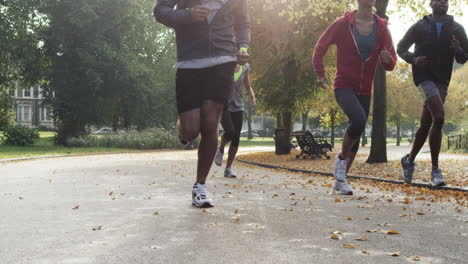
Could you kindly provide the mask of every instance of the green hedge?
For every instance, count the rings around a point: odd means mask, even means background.
[[[35,144],[39,138],[39,134],[38,130],[19,125],[8,126],[3,132],[2,140],[4,145],[19,146],[30,146]]]
[[[175,132],[157,128],[140,131],[131,131],[115,134],[98,136],[94,135],[76,138],[71,138],[67,140],[67,145],[71,147],[101,147],[134,149],[138,149],[142,150],[147,149],[160,149],[177,148],[181,145],[176,133]]]

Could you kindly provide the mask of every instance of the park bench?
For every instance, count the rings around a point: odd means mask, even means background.
[[[301,148],[301,153],[295,156],[298,160],[299,158],[306,159],[306,158],[317,159],[323,158],[330,159],[330,156],[326,153],[332,151],[332,145],[327,142],[324,137],[318,136],[314,137],[310,131],[298,131],[292,133],[292,136],[295,136],[297,141],[298,146]]]

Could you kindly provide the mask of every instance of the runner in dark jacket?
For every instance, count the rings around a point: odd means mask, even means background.
[[[429,143],[431,151],[432,167],[431,182],[433,186],[443,186],[445,182],[438,166],[438,160],[441,146],[442,132],[444,121],[444,104],[452,73],[454,60],[463,65],[468,59],[468,40],[463,26],[453,20],[453,16],[447,15],[448,5],[448,0],[431,0],[432,14],[425,17],[412,26],[398,45],[397,51],[400,57],[412,65],[414,82],[423,98],[424,102],[420,128],[419,128],[410,154],[404,156],[401,160],[403,171],[404,182],[411,183],[415,165],[414,161],[429,135]],[[414,53],[408,50],[414,44],[415,46]]]

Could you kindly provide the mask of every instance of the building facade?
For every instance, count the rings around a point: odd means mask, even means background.
[[[36,86],[29,88],[21,88],[17,83],[15,89],[9,89],[9,93],[15,101],[14,110],[16,114],[16,122],[21,125],[32,128],[37,128],[41,127],[50,128],[54,128],[54,124],[50,108],[43,106],[42,90],[40,86]]]

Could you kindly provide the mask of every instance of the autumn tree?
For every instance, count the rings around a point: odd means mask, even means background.
[[[315,81],[316,77],[311,64],[312,50],[319,37],[327,26],[347,8],[347,2],[298,0],[294,1],[272,0],[250,1],[252,9],[252,55],[252,65],[256,91],[260,104],[260,110],[272,113],[277,116],[277,123],[279,127],[284,129],[284,147],[289,148],[293,116],[306,113],[308,105],[314,99],[314,92],[317,88]],[[286,148],[285,153],[289,152]]]

